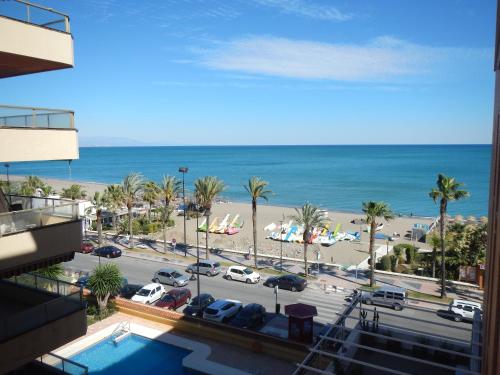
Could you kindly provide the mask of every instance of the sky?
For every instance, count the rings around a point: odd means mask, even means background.
[[[376,0],[343,1],[325,0],[95,0],[65,1],[45,0],[38,2],[70,15],[75,54],[75,68],[0,80],[0,102],[4,104],[73,109],[82,145],[113,139],[117,144],[131,142],[143,145],[388,144],[491,143],[494,74],[492,69],[495,17],[495,0]]]

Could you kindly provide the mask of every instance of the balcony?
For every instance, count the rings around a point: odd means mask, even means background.
[[[85,305],[80,288],[64,281],[54,280],[30,274],[25,274],[8,280],[0,280],[0,353],[0,373],[6,373],[85,334],[87,327],[86,322]]]
[[[55,10],[21,0],[12,0],[10,1],[3,1],[0,10],[0,78],[9,77],[73,67],[74,63],[73,43],[68,16]]]
[[[9,205],[17,211],[0,213],[0,278],[15,275],[49,265],[73,259],[75,250],[80,249],[82,238],[82,226],[79,214],[79,202],[68,200],[28,197],[8,196]]]
[[[78,159],[79,153],[77,131],[74,126],[74,112],[69,110],[11,106],[0,105],[0,162],[38,161],[51,160],[71,160]]]

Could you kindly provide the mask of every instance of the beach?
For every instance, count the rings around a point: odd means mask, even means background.
[[[328,214],[331,229],[339,223],[341,232],[361,232],[361,241],[340,241],[329,247],[313,244],[308,246],[308,260],[317,261],[316,251],[320,252],[320,262],[330,263],[342,265],[358,265],[368,258],[368,249],[369,235],[364,231],[365,225],[354,224],[350,221],[363,218],[363,213],[341,212],[330,210]],[[240,232],[234,235],[209,233],[209,246],[213,247],[247,251],[253,244],[252,229],[252,210],[250,202],[219,202],[213,204],[210,222],[217,218],[219,222],[230,213],[229,223],[239,213],[239,221],[245,222]],[[271,233],[263,229],[271,223],[279,225],[281,220],[288,224],[291,216],[295,214],[295,209],[290,207],[276,206],[259,202],[257,209],[258,252],[279,256],[281,246],[281,242],[265,238]],[[394,241],[376,240],[377,247],[386,246],[390,247],[401,242],[411,242],[403,237],[416,223],[430,225],[435,219],[430,217],[402,216],[388,222],[382,220],[378,221],[384,224],[383,229],[379,232],[391,237],[395,233],[401,234],[401,238]],[[96,191],[104,191],[107,185],[98,183],[46,178],[41,178],[58,192],[72,184],[80,184],[90,198]],[[183,216],[179,216],[174,213],[172,215],[176,225],[167,230],[167,241],[174,239],[179,243],[183,242]],[[303,244],[282,242],[282,247],[284,257],[303,258]],[[188,219],[186,223],[186,236],[188,244],[196,244],[196,219]],[[201,247],[205,247],[205,233],[197,232]],[[24,176],[10,176],[11,181],[22,181]],[[162,239],[164,235],[160,232],[149,236],[156,239]],[[419,243],[419,247],[429,247],[425,244]],[[6,175],[0,175],[0,179],[5,180]],[[204,218],[199,218],[200,225]]]

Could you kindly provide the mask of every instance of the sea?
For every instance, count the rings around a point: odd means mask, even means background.
[[[192,190],[193,182],[198,177],[209,175],[217,176],[224,181],[226,187],[223,198],[233,201],[249,202],[249,198],[243,186],[251,176],[258,176],[269,182],[269,187],[273,192],[267,204],[297,207],[308,202],[330,210],[360,212],[363,201],[374,200],[387,202],[395,212],[402,215],[437,216],[439,207],[429,198],[428,193],[435,184],[439,172],[449,175],[464,183],[464,188],[470,192],[470,198],[449,204],[450,215],[477,216],[487,215],[491,145],[312,145],[298,146],[239,146],[85,147],[80,148],[80,158],[69,163],[65,161],[11,163],[9,172],[14,175],[34,175],[78,181],[106,183],[119,183],[129,172],[140,172],[148,179],[159,182],[163,175],[175,175],[181,178],[178,168],[184,166],[190,168],[185,175],[186,190]]]

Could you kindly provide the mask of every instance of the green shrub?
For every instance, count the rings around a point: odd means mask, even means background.
[[[412,264],[415,262],[415,258],[417,253],[417,251],[416,247],[409,245],[406,249],[406,261],[408,264]]]
[[[385,271],[390,271],[391,269],[391,258],[389,255],[385,255],[381,257],[380,261],[381,269]]]
[[[390,258],[391,272],[396,272],[396,268],[398,264],[398,258],[394,255],[390,255]]]

